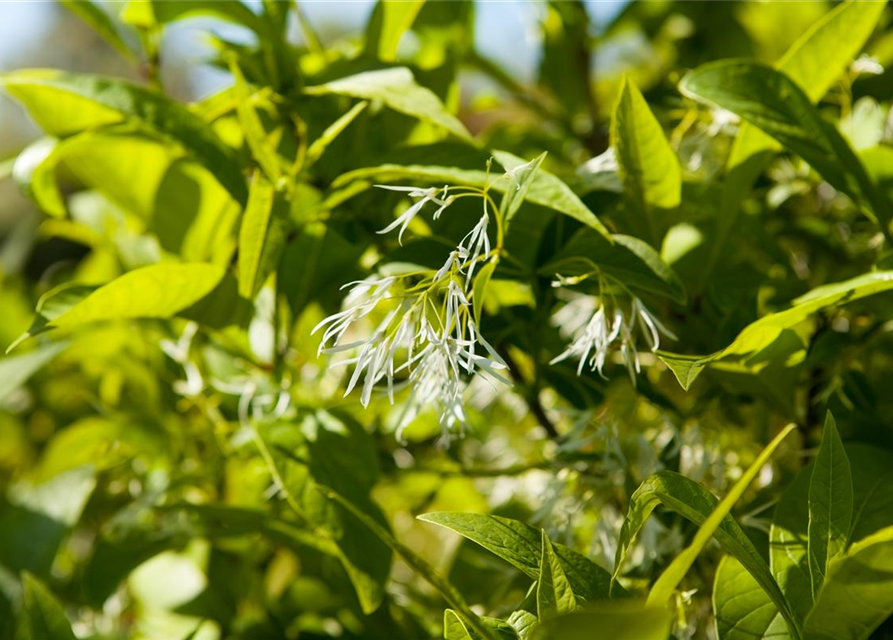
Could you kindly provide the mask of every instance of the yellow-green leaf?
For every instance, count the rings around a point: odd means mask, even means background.
[[[474,143],[474,139],[462,123],[448,111],[436,94],[417,83],[411,71],[403,66],[384,70],[366,72],[343,78],[321,85],[306,88],[305,92],[312,95],[338,94],[366,100],[378,100],[394,110],[441,127],[461,139]]]

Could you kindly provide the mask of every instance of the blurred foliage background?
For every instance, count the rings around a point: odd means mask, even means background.
[[[146,267],[202,263],[233,279],[245,250],[239,224],[248,190],[282,172],[286,227],[272,266],[249,292],[201,295],[170,313],[129,314],[143,296],[163,298],[172,280],[132,293],[117,312],[24,341],[0,366],[0,638],[206,639],[482,637],[480,629],[450,627],[450,592],[425,577],[445,576],[474,614],[510,621],[484,627],[499,637],[537,637],[525,615],[544,614],[531,582],[552,543],[576,550],[601,591],[622,545],[629,543],[618,588],[640,597],[693,539],[700,523],[671,506],[658,509],[633,540],[620,532],[637,487],[660,472],[676,472],[719,496],[727,492],[784,424],[797,425],[732,511],[754,550],[769,559],[780,496],[809,474],[829,409],[848,448],[856,495],[873,515],[852,528],[867,536],[893,524],[893,506],[883,498],[893,449],[891,299],[879,292],[890,267],[889,219],[851,194],[800,147],[772,148],[743,191],[729,195],[729,155],[747,117],[702,104],[677,88],[685,73],[708,62],[737,57],[774,65],[842,5],[831,2],[420,2],[390,50],[385,2],[159,2],[96,3],[115,25],[124,55],[85,21],[76,3],[0,3],[0,61],[7,93],[15,93],[15,71],[42,67],[122,78],[166,97],[164,103],[110,123],[75,102],[0,99],[0,348],[45,329],[96,287]],[[344,283],[406,262],[437,270],[444,245],[457,246],[480,212],[454,203],[440,222],[415,219],[406,246],[375,233],[406,208],[406,198],[369,188],[373,182],[434,186],[482,171],[494,149],[530,161],[547,151],[542,167],[570,193],[567,208],[525,193],[505,246],[521,264],[497,263],[479,325],[511,371],[512,387],[491,387],[474,377],[464,392],[469,429],[445,440],[435,412],[423,413],[397,438],[400,413],[382,394],[362,408],[355,394],[342,398],[346,371],[329,367],[310,329],[341,307]],[[873,290],[854,284],[781,328],[757,349],[743,349],[694,373],[640,344],[641,372],[631,378],[615,352],[603,376],[570,363],[548,366],[568,342],[550,319],[560,301],[553,292],[560,260],[582,256],[594,262],[673,331],[663,349],[688,355],[718,352],[754,323],[820,286],[870,274]],[[840,49],[853,53],[826,65],[834,76],[802,87],[879,186],[878,203],[890,197],[893,11],[885,7]],[[635,112],[632,131],[652,131],[672,150],[679,194],[664,211],[645,198],[639,205],[663,216],[647,230],[618,147],[617,106],[639,89],[654,117]],[[633,638],[736,638],[716,620],[713,596],[723,547],[712,541],[674,594],[669,617]],[[475,512],[521,521],[548,535],[532,571],[416,517],[431,512]],[[435,97],[437,119],[326,83],[399,65]],[[157,118],[169,100],[189,107],[238,165],[234,182],[166,137],[182,116]],[[889,637],[884,615],[850,638]],[[636,259],[598,243],[633,236]],[[341,116],[347,124],[313,155],[313,144]],[[624,637],[606,627],[603,636],[552,632],[550,637]],[[513,167],[496,153],[493,176]],[[583,277],[581,291],[609,295]],[[61,140],[67,154],[46,171]],[[34,146],[48,134],[56,147]],[[191,274],[181,287],[201,286]]]

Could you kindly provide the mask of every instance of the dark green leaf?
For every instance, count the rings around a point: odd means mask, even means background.
[[[537,579],[539,575],[542,543],[540,532],[535,528],[514,520],[480,513],[436,512],[421,515],[418,519],[447,528],[473,541],[511,564],[532,578]],[[609,597],[610,573],[565,545],[553,544],[554,551],[573,589],[575,596],[581,600],[598,600]],[[615,589],[615,594],[625,595],[622,589]]]
[[[887,234],[891,215],[889,204],[872,181],[852,149],[836,128],[824,119],[805,93],[786,75],[769,67],[748,61],[732,60],[706,64],[686,75],[680,84],[680,90],[688,96],[730,111],[770,135],[791,151],[799,155],[833,186],[848,195],[859,205],[866,206]]]
[[[853,512],[853,485],[849,462],[838,433],[835,420],[829,411],[826,418],[821,445],[813,467],[809,490],[808,560],[814,600],[821,588],[830,563],[845,550],[850,532]]]
[[[76,638],[62,606],[50,591],[32,575],[26,572],[22,577],[23,585],[25,624],[21,640],[75,640]]]

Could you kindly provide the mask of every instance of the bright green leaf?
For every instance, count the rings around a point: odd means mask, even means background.
[[[386,62],[391,62],[395,60],[398,46],[402,36],[410,27],[424,4],[424,0],[379,0],[372,14],[366,36],[366,52]]]
[[[653,586],[648,597],[648,604],[662,605],[667,602],[698,556],[720,526],[727,515],[787,435],[797,427],[790,425],[784,429],[769,443],[727,494],[719,503],[700,527],[691,543],[670,565],[661,575]],[[795,621],[789,620],[789,627],[793,636],[799,638]]]
[[[701,485],[675,472],[661,471],[647,478],[632,495],[627,516],[621,528],[616,556],[613,580],[618,578],[633,542],[656,506],[660,504],[702,527],[716,509],[720,501]],[[795,617],[766,563],[751,541],[730,514],[725,514],[713,535],[725,551],[742,563],[759,587],[779,610],[785,611],[787,618],[793,623]]]
[[[222,143],[210,126],[183,106],[158,93],[122,80],[91,75],[80,75],[57,70],[38,69],[13,71],[0,76],[0,82],[9,93],[24,104],[34,119],[48,134],[59,137],[66,137],[86,129],[127,122],[143,127],[177,142],[193,157],[210,169],[237,201],[244,202],[247,192],[240,164],[233,150]]]
[[[646,232],[654,242],[658,242],[661,222],[656,216],[659,210],[678,207],[681,200],[681,169],[678,158],[668,142],[658,121],[651,111],[639,90],[626,76],[622,83],[614,109],[611,125],[611,142],[617,158],[618,168],[626,196],[633,202],[639,214],[645,216]]]
[[[441,127],[461,139],[473,143],[473,138],[462,123],[454,116],[448,112],[438,97],[428,89],[416,83],[411,71],[403,66],[384,70],[365,72],[320,85],[306,88],[305,92],[311,95],[337,94],[368,100],[378,100],[394,110]]]
[[[40,209],[50,215],[57,217],[64,217],[66,213],[65,203],[57,182],[55,171],[59,156],[56,152],[60,142],[53,138],[41,138],[24,149],[16,158],[12,170],[12,175],[17,184],[32,198]]]
[[[285,216],[278,210],[276,193],[272,185],[257,173],[251,184],[248,201],[243,215],[239,238],[239,295],[252,300],[276,267],[285,245]]]
[[[838,304],[844,304],[874,294],[893,289],[893,271],[871,272],[846,281],[821,286],[794,300],[789,309],[767,315],[744,328],[730,345],[723,349],[707,356],[692,356],[659,352],[659,357],[673,372],[682,387],[687,390],[704,369],[712,362],[728,357],[739,357],[759,352],[768,347],[787,329],[793,328],[821,309]]]
[[[253,95],[237,62],[233,59],[228,67],[234,78],[234,82],[237,114],[247,143],[254,158],[263,171],[266,177],[273,185],[277,185],[282,175],[279,156],[274,145],[266,131],[253,102]]]
[[[35,373],[46,365],[69,345],[65,342],[53,343],[42,346],[31,352],[23,354],[0,359],[0,403],[13,391],[22,385]]]

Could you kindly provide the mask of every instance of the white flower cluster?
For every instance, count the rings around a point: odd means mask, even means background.
[[[393,405],[395,389],[406,386],[410,388],[405,410],[400,418],[397,436],[428,405],[438,405],[440,422],[445,432],[457,425],[467,426],[467,418],[462,399],[466,378],[476,374],[491,383],[511,384],[501,373],[508,366],[479,332],[470,300],[476,266],[495,258],[488,233],[490,222],[489,198],[484,191],[466,187],[427,188],[377,185],[382,188],[405,193],[417,201],[378,233],[386,233],[399,228],[399,241],[411,222],[429,202],[439,206],[432,217],[436,220],[458,197],[475,196],[483,199],[483,215],[449,255],[442,267],[431,275],[423,275],[421,282],[409,282],[418,275],[374,277],[346,284],[350,289],[341,311],[323,319],[312,332],[324,329],[318,353],[354,352],[352,356],[337,362],[333,366],[353,365],[354,369],[346,388],[345,396],[362,383],[360,401],[367,407],[377,384],[386,382],[388,397]],[[356,340],[348,338],[359,322],[369,318],[375,310],[384,315],[370,335]],[[519,176],[528,168],[529,162],[506,173],[505,177],[520,189]]]
[[[675,339],[674,335],[658,320],[651,313],[637,297],[633,296],[629,311],[625,313],[615,304],[613,310],[606,309],[603,297],[578,294],[571,294],[566,304],[555,313],[552,320],[562,334],[571,339],[571,343],[565,351],[552,360],[551,365],[571,358],[579,360],[576,374],[580,375],[586,366],[604,376],[603,368],[611,351],[619,351],[621,359],[626,365],[634,384],[636,375],[641,369],[638,351],[636,347],[637,336],[640,332],[652,353],[660,347],[660,335]]]

